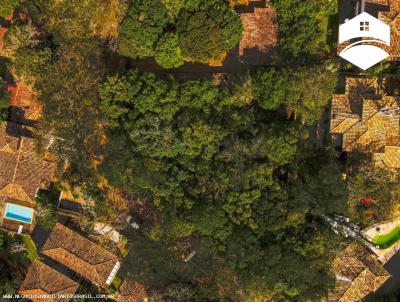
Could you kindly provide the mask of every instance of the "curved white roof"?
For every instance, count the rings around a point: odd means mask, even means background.
[[[351,39],[358,38],[371,38],[376,39],[381,41],[387,45],[390,45],[390,26],[367,13],[365,11],[359,15],[339,26],[339,43],[341,43]],[[365,26],[365,22],[367,22],[367,30],[361,26],[361,21]]]
[[[374,65],[387,58],[390,55],[386,51],[378,47],[373,45],[355,43],[350,46],[344,49],[339,55],[343,58],[362,69],[365,70]]]

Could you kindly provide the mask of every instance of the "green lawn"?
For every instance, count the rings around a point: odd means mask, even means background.
[[[118,290],[121,285],[123,280],[117,276],[116,276],[111,284],[110,288],[109,289],[109,293],[111,294],[115,294]]]
[[[30,236],[24,236],[22,237],[24,245],[27,248],[26,253],[26,257],[30,260],[28,261],[32,262],[39,257],[37,252],[37,248],[34,242]]]
[[[380,235],[376,235],[373,239],[373,243],[381,248],[388,248],[399,240],[400,240],[400,227],[397,226],[389,232],[385,234]]]

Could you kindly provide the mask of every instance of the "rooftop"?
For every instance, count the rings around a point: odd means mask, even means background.
[[[6,196],[10,198],[30,202],[33,206],[36,192],[38,188],[48,184],[55,176],[56,168],[55,163],[44,160],[37,155],[32,133],[30,128],[10,122],[0,126],[0,195]]]
[[[142,302],[146,301],[146,297],[147,295],[145,287],[139,283],[136,282],[132,280],[126,279],[124,281],[119,289],[119,292],[117,297],[117,301],[120,302]]]
[[[68,268],[74,271],[95,285],[104,288],[108,287],[119,268],[119,264],[118,257],[100,246],[65,226],[57,222],[42,249],[43,254],[62,264]]]
[[[10,121],[30,126],[33,126],[36,121],[40,118],[42,109],[40,102],[36,100],[35,95],[32,89],[28,86],[21,82],[19,82],[14,85],[9,85],[8,90],[12,94],[10,102],[11,107],[10,114]]]
[[[392,158],[398,156],[397,147],[400,147],[400,97],[396,96],[390,96],[387,89],[390,85],[390,80],[386,78],[346,77],[345,94],[336,94],[333,96],[331,113],[330,131],[334,139],[343,151],[350,152],[355,150],[372,153],[376,160],[381,159],[381,164],[385,163],[388,168],[400,168],[400,158]]]
[[[72,295],[77,291],[79,284],[52,268],[42,262],[36,259],[29,268],[26,277],[21,286],[18,292],[19,294],[30,295],[64,295],[68,294]],[[54,298],[56,299],[48,298],[46,299],[40,298],[36,299],[30,299],[34,302],[39,301],[43,302],[60,301],[65,302],[71,300],[66,298]]]
[[[270,63],[272,54],[277,45],[278,35],[278,26],[277,15],[274,9],[267,7],[255,7],[251,12],[244,12],[240,14],[243,26],[243,35],[239,45],[239,55],[242,61],[249,64],[260,65]]]
[[[358,243],[352,243],[341,253],[336,257],[332,264],[331,271],[336,275],[336,285],[334,289],[329,292],[328,301],[331,302],[337,301],[344,302],[349,302],[360,301],[368,295],[374,292],[384,284],[389,279],[390,275],[383,267],[373,252]]]

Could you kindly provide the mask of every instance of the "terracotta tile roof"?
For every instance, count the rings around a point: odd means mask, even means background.
[[[49,237],[43,246],[42,253],[62,264],[79,274],[94,284],[100,287],[106,288],[108,287],[107,280],[114,268],[119,265],[118,257],[105,249],[84,237],[61,224],[57,223],[53,229]]]
[[[376,4],[385,5],[389,5],[389,0],[366,0],[366,2],[365,0],[366,4]]]
[[[240,15],[243,26],[243,35],[239,47],[239,55],[244,62],[251,64],[260,65],[268,63],[271,61],[271,55],[277,44],[278,32],[277,14],[271,7],[264,8],[256,7],[253,12],[247,13],[243,13]]]
[[[389,25],[390,25],[391,29],[391,46],[386,49],[390,55],[389,60],[394,60],[396,61],[400,59],[400,4],[400,0],[388,0],[388,9],[385,11],[379,11],[378,18]]]
[[[56,168],[55,163],[43,160],[36,153],[33,139],[27,136],[30,132],[29,128],[9,122],[0,126],[0,195],[4,195],[19,200],[30,201],[33,205],[35,196],[36,190],[44,184],[48,184],[55,176]]]
[[[400,147],[400,97],[387,96],[384,88],[387,83],[385,79],[380,80],[369,78],[354,78],[348,77],[346,80],[346,90],[345,94],[334,94],[332,102],[330,128],[330,133],[342,136],[341,146],[343,151],[351,152],[357,149],[364,152],[379,153],[382,161],[388,163],[387,157],[392,157],[398,153],[389,148],[385,149],[388,146]],[[391,159],[392,166],[398,166],[394,164],[397,160]],[[386,151],[390,153],[384,155]]]
[[[350,245],[334,259],[331,268],[332,273],[336,275],[336,285],[334,289],[329,292],[328,301],[332,302],[336,301],[341,302],[355,302],[360,301],[369,294],[374,292],[383,285],[390,275],[383,267],[374,254],[367,248],[358,243],[354,243]]]
[[[26,277],[21,286],[18,292],[19,294],[30,295],[55,295],[54,298],[50,297],[44,298],[32,298],[31,300],[34,302],[38,301],[45,302],[59,301],[64,302],[68,301],[71,299],[61,297],[64,295],[72,295],[77,291],[79,284],[57,271],[38,260],[35,260],[29,268]]]
[[[42,110],[42,106],[40,102],[35,98],[35,95],[32,89],[23,83],[19,82],[14,86],[9,86],[8,89],[11,94],[12,94],[10,104],[11,105],[10,120],[22,124],[31,125],[40,118]]]
[[[373,158],[374,161],[376,166],[387,169],[400,169],[400,147],[396,146],[385,146],[384,152],[380,153],[374,153]]]
[[[136,282],[132,280],[126,279],[122,284],[120,288],[118,293],[117,300],[119,302],[143,302],[147,300],[146,297],[147,295],[145,287],[139,283]]]

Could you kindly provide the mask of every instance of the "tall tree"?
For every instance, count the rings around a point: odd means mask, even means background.
[[[208,1],[201,0],[197,1],[182,0],[160,0],[156,2],[148,0],[132,1],[120,28],[119,47],[119,54],[135,59],[149,57],[155,57],[158,63],[167,68],[175,67],[182,63],[182,57],[187,61],[195,61],[204,62],[220,58],[240,41],[242,28],[240,19],[236,12],[230,10],[228,5],[223,1],[216,0]],[[179,44],[175,41],[178,36]],[[171,33],[176,32],[177,36]]]
[[[7,16],[13,12],[15,8],[17,8],[20,2],[20,0],[0,0],[0,17],[4,17],[3,18]]]
[[[270,295],[278,301],[288,299],[321,298],[332,283],[328,271],[329,263],[335,244],[328,240],[329,232],[314,219],[322,214],[341,213],[346,199],[346,191],[333,153],[307,145],[302,134],[303,124],[291,119],[276,105],[263,107],[269,97],[260,86],[249,97],[246,87],[260,85],[278,97],[278,104],[289,106],[312,99],[313,95],[308,85],[294,85],[300,80],[297,76],[290,79],[284,76],[288,69],[262,69],[244,78],[243,82],[225,82],[215,85],[209,81],[178,81],[170,77],[162,78],[150,73],[140,74],[134,71],[125,74],[109,77],[100,89],[101,107],[109,133],[109,139],[99,171],[104,174],[110,184],[120,187],[152,202],[158,210],[158,220],[152,222],[146,231],[150,240],[160,241],[165,244],[198,238],[211,241],[211,253],[225,272],[230,270],[240,281],[242,290]],[[316,72],[308,74],[319,78],[320,84],[314,77],[312,82],[327,90],[331,87]],[[306,118],[310,123],[319,115],[326,104],[325,100],[318,105],[311,118]],[[277,80],[263,81],[263,79],[277,78],[283,84],[275,86]],[[232,298],[238,292],[229,290],[228,296]],[[294,69],[291,73],[306,72],[301,69]],[[172,244],[172,250],[180,249]]]

